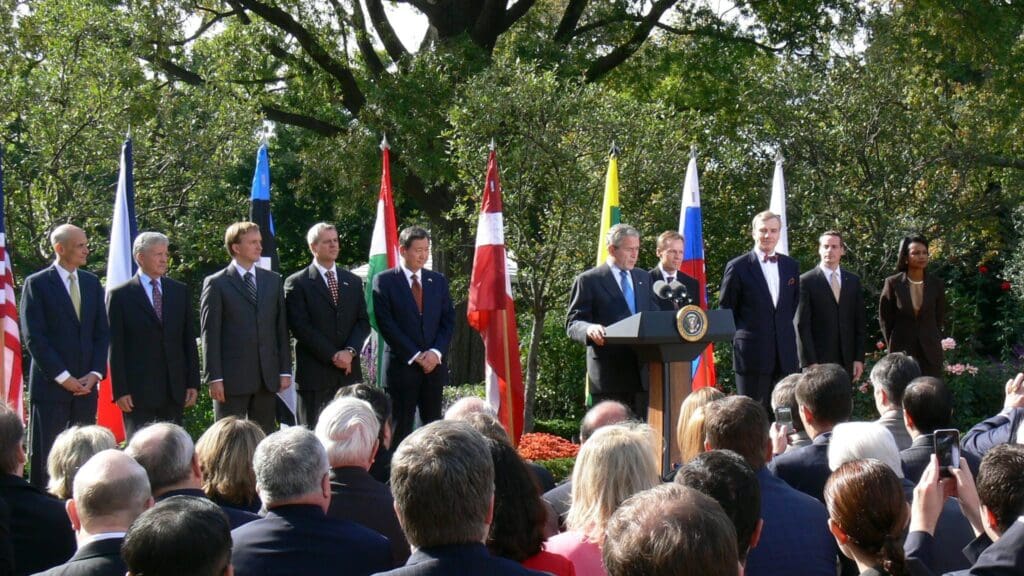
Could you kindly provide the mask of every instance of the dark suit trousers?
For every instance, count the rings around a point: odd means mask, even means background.
[[[763,405],[768,412],[769,418],[773,421],[774,415],[771,406],[771,397],[774,386],[785,374],[779,373],[777,362],[775,372],[771,374],[743,373],[735,373],[736,386],[738,394],[750,397]]]
[[[130,440],[138,430],[152,423],[159,422],[171,422],[179,425],[183,425],[183,413],[184,407],[169,400],[164,404],[157,407],[143,407],[135,406],[130,413],[121,413],[126,433],[126,439]]]
[[[39,488],[45,490],[49,479],[47,468],[47,460],[56,437],[67,428],[74,425],[96,425],[97,392],[89,395],[72,397],[69,402],[31,402],[30,447],[30,483]]]
[[[338,387],[330,386],[324,389],[314,390],[297,390],[297,411],[298,423],[312,430],[316,427],[320,413],[333,399],[337,391]]]
[[[442,418],[442,380],[438,374],[425,375],[416,363],[411,366],[400,366],[401,376],[394,384],[388,381],[387,390],[392,399],[395,428],[392,446],[397,447],[402,440],[412,432],[415,424],[415,415],[418,408],[421,421],[424,425]],[[441,364],[433,371],[447,370],[447,365]],[[392,366],[390,370],[394,371],[396,367]]]
[[[225,402],[213,401],[214,407],[215,419],[219,420],[228,416],[233,416],[254,421],[268,435],[278,430],[278,425],[276,419],[276,394],[269,391],[261,385],[254,394],[246,395],[225,395]]]

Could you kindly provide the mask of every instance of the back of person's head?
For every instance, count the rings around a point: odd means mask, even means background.
[[[354,397],[342,397],[334,400],[322,410],[316,428],[316,435],[325,448],[330,466],[334,468],[355,466],[368,470],[378,446],[379,423],[369,403]]]
[[[890,467],[899,478],[903,478],[903,473],[899,449],[890,431],[882,425],[875,422],[849,422],[839,424],[833,429],[828,448],[828,460],[830,470],[834,471],[847,462],[864,459],[874,459],[880,461]]]
[[[477,412],[468,414],[458,419],[467,423],[483,436],[488,439],[512,444],[507,432],[496,417],[484,412]]]
[[[736,543],[736,533],[728,517],[717,502],[699,491],[676,484],[664,484],[635,495],[625,501],[610,519],[602,550],[604,563],[609,576],[738,576],[740,572]]]
[[[796,388],[796,396],[798,404],[804,407],[813,415],[814,421],[824,426],[837,424],[848,420],[852,412],[852,389],[850,377],[843,367],[836,364],[821,364],[808,368],[803,374]]]
[[[105,427],[93,425],[91,426],[73,426],[60,433],[55,440],[47,459],[47,470],[50,478],[47,487],[48,492],[59,499],[66,500],[72,497],[73,484],[75,475],[82,465],[94,455],[104,450],[116,448],[115,436]]]
[[[209,500],[184,496],[174,496],[160,502],[140,515],[127,531],[121,550],[129,575],[150,576],[222,576],[229,573],[232,543],[230,523],[221,508]]]
[[[625,422],[635,419],[631,409],[624,404],[613,400],[607,400],[598,403],[588,410],[581,422],[580,431],[580,442],[585,443],[593,434],[598,429],[604,426]]]
[[[847,557],[846,546],[855,546],[893,576],[901,576],[907,573],[903,548],[904,531],[909,519],[909,510],[900,481],[890,467],[877,460],[868,459],[848,462],[839,467],[830,477],[825,486],[824,494],[829,515],[829,527]]]
[[[921,375],[920,366],[914,358],[901,352],[892,352],[882,357],[873,367],[870,374],[870,382],[876,388],[885,391],[890,405],[896,408],[901,408],[904,391],[910,382]]]
[[[930,434],[939,429],[949,428],[952,423],[953,396],[942,380],[928,376],[923,376],[914,379],[906,388],[903,398],[903,407],[905,415],[911,420],[915,429],[922,434]]]
[[[986,453],[981,463],[977,478],[977,490],[981,503],[994,518],[1000,534],[1006,531],[1024,512],[1024,445],[1014,444],[1007,444],[994,447]]]
[[[774,411],[780,408],[789,408],[792,416],[792,428],[794,432],[804,431],[804,426],[802,421],[799,417],[799,405],[796,398],[796,388],[802,378],[803,373],[795,373],[785,377],[778,382],[772,392],[771,399],[771,406]]]
[[[514,448],[505,440],[488,438],[487,442],[494,466],[495,477],[494,510],[487,545],[493,554],[520,562],[539,553],[545,537],[546,510],[533,476]]]
[[[497,413],[493,406],[484,399],[476,396],[468,396],[460,398],[447,409],[444,414],[444,419],[449,420],[464,420],[469,414],[484,413],[496,417]]]
[[[270,434],[257,447],[254,456],[254,467],[258,492],[263,502],[268,508],[298,500],[313,495],[322,495],[323,480],[329,472],[329,466],[325,449],[314,433],[303,427],[295,426]]]
[[[253,468],[253,458],[257,446],[265,438],[265,434],[259,426],[251,421],[231,416],[216,421],[202,435],[197,442],[195,448],[203,478],[202,487],[208,497],[230,503],[240,507],[247,507],[254,503],[257,495],[255,474]]]
[[[612,425],[599,428],[580,449],[572,472],[572,502],[566,518],[566,525],[569,529],[581,532],[594,542],[600,542],[606,523],[616,509],[629,497],[659,484],[659,477],[651,443],[651,430],[646,425]]]
[[[705,387],[690,393],[681,405],[677,422],[677,438],[683,463],[687,461],[703,451],[704,438],[703,417],[703,407],[711,402],[724,398],[725,394],[713,387]],[[694,417],[700,412],[700,417]]]
[[[701,454],[681,467],[674,478],[676,483],[696,490],[714,499],[722,508],[731,521],[736,531],[738,553],[741,563],[746,560],[747,554],[754,541],[760,519],[761,501],[760,485],[755,472],[743,458],[734,452],[727,450],[714,450]]]
[[[760,470],[765,465],[770,442],[768,434],[769,422],[763,405],[749,397],[737,395],[724,398],[705,407],[705,420],[706,440],[712,450],[725,449],[730,450],[742,456],[755,471]]]
[[[9,474],[21,476],[25,461],[25,455],[22,443],[24,439],[24,426],[21,416],[9,407],[6,403],[0,402],[0,474]]]
[[[147,507],[152,500],[147,472],[134,459],[115,449],[100,451],[81,466],[73,482],[73,507],[78,521],[87,532],[94,534],[99,532],[124,531]]]
[[[385,390],[377,387],[362,383],[357,383],[340,388],[334,398],[339,398],[351,396],[368,402],[372,407],[379,424],[378,440],[381,446],[390,447],[390,433],[392,413],[392,405],[391,398]]]
[[[154,496],[159,496],[170,488],[187,481],[192,474],[192,464],[195,453],[194,443],[185,429],[175,424],[164,422],[148,425],[136,433],[126,447],[125,452],[134,459],[146,470]]]

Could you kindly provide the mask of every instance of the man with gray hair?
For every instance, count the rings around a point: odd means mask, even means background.
[[[510,560],[491,555],[485,545],[493,515],[494,481],[494,466],[485,439],[466,422],[442,420],[430,424],[416,431],[399,446],[392,463],[392,484],[398,516],[409,542],[416,549],[405,566],[385,573],[391,575],[441,576],[454,574],[523,575],[540,575]]]
[[[42,573],[42,576],[122,576],[127,571],[120,552],[124,535],[135,519],[153,503],[146,471],[130,457],[114,448],[98,452],[82,466],[75,478],[73,486],[73,498],[67,502],[67,514],[76,533],[78,549],[74,556],[66,563]]]
[[[909,383],[921,375],[920,367],[914,358],[901,352],[893,352],[882,357],[873,367],[869,376],[870,384],[873,388],[873,395],[876,409],[880,415],[877,422],[890,431],[900,451],[910,448],[912,441],[904,422],[902,403],[904,393]]]
[[[369,470],[379,448],[379,422],[369,402],[350,396],[336,398],[323,411],[316,429],[316,435],[326,450],[330,468],[331,500],[327,515],[334,518],[352,521],[384,535],[390,540],[393,565],[403,565],[411,552],[395,513],[393,497],[388,487],[371,476]]]
[[[646,418],[648,402],[646,374],[636,354],[626,346],[605,345],[605,327],[640,312],[659,310],[653,297],[650,273],[635,267],[640,249],[640,236],[637,230],[625,224],[617,224],[609,230],[607,238],[607,258],[597,266],[577,276],[572,286],[566,324],[568,337],[587,346],[587,370],[591,395],[595,403],[605,400],[616,400],[630,407],[639,418]]]
[[[81,268],[86,264],[89,251],[87,236],[81,228],[65,223],[54,229],[50,238],[56,257],[54,264],[28,277],[23,285],[21,309],[21,336],[31,357],[29,392],[31,400],[30,482],[42,489],[47,485],[47,461],[49,452],[58,434],[69,426],[96,424],[97,385],[107,370],[109,332],[103,290],[97,277]]]
[[[107,308],[111,334],[110,363],[113,397],[122,414],[128,440],[143,426],[156,421],[166,421],[182,424],[183,410],[196,402],[199,385],[199,365],[191,295],[186,285],[167,277],[169,238],[159,232],[141,232],[133,242],[133,256],[138,266],[138,273],[125,283],[110,290]]]
[[[305,576],[332,575],[367,575],[388,569],[393,565],[389,544],[385,537],[353,522],[329,517],[326,513],[331,501],[331,491],[327,453],[317,436],[303,427],[292,427],[270,435],[258,445],[254,457],[257,490],[268,511],[267,516],[232,531],[234,547],[231,563],[239,574],[283,575],[300,574]],[[376,421],[370,411],[369,420]]]
[[[288,277],[284,285],[288,325],[296,341],[295,349],[296,363],[295,382],[297,387],[299,423],[311,429],[316,427],[319,414],[334,397],[340,387],[362,381],[359,351],[370,332],[369,320],[362,282],[356,275],[337,266],[336,261],[339,251],[338,233],[333,225],[321,222],[312,226],[307,233],[307,242],[314,261],[309,266]]]
[[[126,446],[125,453],[137,461],[146,470],[152,493],[157,503],[177,495],[206,499],[206,495],[202,489],[202,474],[193,441],[185,429],[175,424],[162,422],[153,424],[139,430]],[[233,528],[258,519],[257,515],[229,506],[221,506]]]

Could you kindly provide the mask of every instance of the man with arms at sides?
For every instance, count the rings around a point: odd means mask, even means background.
[[[797,574],[804,576],[835,576],[839,550],[827,527],[827,511],[822,503],[791,487],[768,470],[766,464],[771,457],[772,448],[768,433],[769,425],[767,415],[762,405],[750,398],[736,395],[724,398],[705,406],[706,450],[727,449],[737,453],[753,468],[758,479],[761,496],[760,516],[763,523],[757,546],[749,551],[746,562],[746,573],[760,576],[787,576]]]
[[[113,397],[122,412],[127,438],[131,438],[137,430],[154,421],[168,421],[181,424],[184,409],[195,404],[199,385],[199,365],[190,294],[186,285],[166,277],[169,240],[165,235],[155,232],[143,232],[137,236],[133,244],[133,255],[139,267],[138,274],[124,284],[110,291],[108,305],[111,344],[110,365]]]
[[[659,265],[649,272],[652,283],[661,280],[669,284],[674,281],[678,282],[684,286],[690,303],[696,304],[700,303],[699,284],[695,278],[680,272],[685,246],[683,237],[676,231],[667,231],[658,236],[656,253],[659,259]],[[661,310],[672,311],[677,309],[674,302],[655,297],[654,301]]]
[[[892,435],[900,451],[908,449],[913,441],[905,426],[902,404],[903,396],[908,384],[921,375],[920,367],[915,359],[901,352],[893,352],[882,357],[873,367],[870,374],[870,383],[873,387],[875,406],[881,417],[876,421],[885,427]]]
[[[124,535],[135,519],[153,504],[146,471],[130,457],[115,449],[98,452],[81,467],[74,480],[74,497],[66,503],[67,513],[76,534],[79,549],[68,562],[40,574],[44,576],[124,576],[126,569],[120,553]]]
[[[61,564],[71,557],[76,547],[74,533],[61,502],[25,481],[22,476],[26,458],[23,446],[24,430],[21,416],[9,408],[6,403],[0,402],[0,506],[4,511],[9,522],[8,531],[13,550],[14,572],[16,576],[28,575]]]
[[[752,233],[755,245],[752,251],[733,259],[726,265],[720,291],[720,308],[733,310],[736,330],[733,341],[733,361],[738,393],[755,399],[768,409],[773,386],[780,379],[799,370],[794,320],[800,297],[799,266],[793,258],[775,252],[780,233],[781,221],[779,216],[769,211],[756,214],[752,223]]]
[[[191,437],[182,427],[171,423],[157,423],[146,427],[137,432],[125,449],[126,454],[136,460],[146,471],[153,496],[157,502],[176,496],[185,496],[203,499],[208,499],[202,488],[202,475],[200,466]],[[257,519],[257,515],[227,506],[221,506],[233,528]]]
[[[399,444],[412,430],[417,409],[424,424],[440,419],[442,415],[442,389],[448,380],[448,366],[445,362],[454,329],[454,310],[447,280],[442,274],[424,269],[430,252],[430,237],[425,229],[415,226],[402,229],[399,239],[401,260],[398,266],[377,275],[373,280],[373,302],[377,325],[386,343],[382,368],[386,389],[392,398],[395,421],[393,446]]]
[[[913,380],[907,387],[903,396],[904,421],[912,440],[911,448],[901,451],[900,456],[905,477],[914,483],[918,483],[934,452],[934,430],[953,428],[953,399],[951,391],[941,380],[928,376],[922,376]],[[972,470],[978,470],[980,460],[971,452],[963,451],[961,455],[968,463]]]
[[[818,364],[831,363],[841,365],[855,383],[860,379],[864,369],[865,343],[865,309],[859,276],[839,267],[845,250],[840,232],[830,230],[823,233],[819,239],[818,251],[821,261],[815,268],[801,275],[797,321],[800,365],[804,368]]]
[[[331,402],[324,410],[315,432],[326,451],[330,467],[331,502],[326,514],[330,517],[354,522],[388,537],[394,566],[403,565],[411,552],[394,510],[394,501],[388,486],[377,481],[368,472],[378,450],[379,422],[370,404],[355,397],[341,397]]]
[[[414,551],[405,566],[385,573],[389,576],[442,576],[460,574],[485,574],[494,576],[541,575],[511,560],[491,555],[485,544],[493,515],[494,491],[494,466],[484,437],[465,422],[441,420],[420,428],[398,447],[392,463],[392,488],[399,521]]]
[[[318,415],[333,398],[340,387],[362,381],[359,352],[370,331],[370,327],[361,280],[354,274],[335,265],[339,249],[337,229],[332,225],[321,222],[311,227],[307,234],[307,242],[314,259],[311,265],[287,278],[284,285],[288,324],[296,340],[295,352],[296,356],[295,381],[298,397],[298,422],[311,429],[316,428]]]
[[[217,419],[232,415],[253,420],[269,435],[277,429],[275,393],[291,386],[291,350],[281,278],[279,274],[257,267],[262,248],[260,228],[252,222],[237,222],[228,227],[225,234],[225,247],[232,261],[225,269],[205,278],[201,300],[201,325],[205,372]]]
[[[331,489],[327,455],[323,446],[314,433],[301,426],[295,426],[272,434],[259,444],[254,455],[254,467],[259,494],[268,512],[265,517],[231,531],[234,544],[231,563],[240,574],[275,576],[303,575],[308,576],[366,576],[393,567],[388,540],[383,536],[354,522],[330,517],[326,514],[331,501]]]
[[[605,345],[605,327],[637,313],[656,310],[650,274],[635,267],[639,252],[640,236],[637,230],[627,224],[618,224],[610,228],[607,237],[608,258],[606,262],[582,273],[576,277],[572,287],[566,325],[567,335],[573,340],[587,346],[587,370],[593,401],[615,400],[631,408],[641,418],[646,417],[648,405],[647,376],[641,363],[634,352],[626,346]]]
[[[227,519],[217,505],[208,500],[178,496],[158,503],[140,516],[129,528],[122,546],[122,556],[128,569],[127,576],[232,576],[234,572],[230,562],[232,543],[230,528]]]
[[[107,369],[109,334],[103,290],[97,277],[80,268],[86,264],[89,251],[87,238],[83,229],[64,223],[53,230],[50,239],[57,258],[53,265],[28,277],[23,286],[21,312],[21,333],[31,358],[29,388],[32,410],[31,415],[30,482],[43,489],[47,483],[47,461],[49,452],[58,434],[69,426],[96,424],[97,394],[96,386]]]

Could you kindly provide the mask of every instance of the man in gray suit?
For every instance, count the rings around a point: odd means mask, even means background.
[[[232,415],[253,420],[269,435],[277,429],[275,394],[291,385],[291,356],[282,279],[277,273],[256,267],[262,248],[260,228],[253,222],[238,222],[229,226],[225,234],[225,246],[233,261],[225,269],[205,278],[201,300],[201,326],[205,372],[217,420]]]

